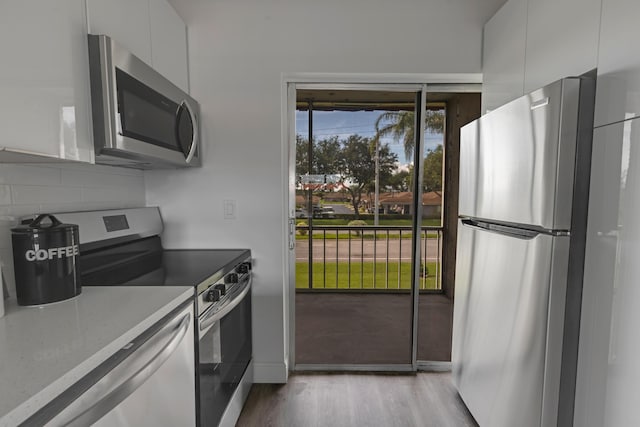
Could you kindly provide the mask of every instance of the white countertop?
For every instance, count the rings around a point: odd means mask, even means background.
[[[15,301],[6,301],[6,314],[0,320],[0,426],[15,426],[26,419],[133,339],[194,294],[193,287],[144,287],[126,286],[106,287],[83,287],[81,295],[73,299],[41,307],[18,307]]]

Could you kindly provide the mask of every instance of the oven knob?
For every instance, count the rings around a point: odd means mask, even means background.
[[[221,294],[220,295],[220,290],[216,289],[211,289],[207,291],[206,291],[204,295],[204,301],[207,302],[215,302],[219,301]]]
[[[231,273],[226,276],[225,277],[225,283],[238,283],[239,279],[238,280],[238,275],[235,273]]]
[[[221,296],[227,295],[226,294],[226,286],[223,284],[216,284],[213,288],[219,291]]]
[[[251,267],[250,263],[246,262],[244,262],[237,267],[236,271],[240,274],[247,274],[251,268]]]

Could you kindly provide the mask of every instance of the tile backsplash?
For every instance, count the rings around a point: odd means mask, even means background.
[[[105,166],[70,163],[66,164],[44,165],[0,164],[0,262],[5,266],[2,270],[11,297],[15,297],[15,284],[13,274],[13,265],[10,229],[17,224],[20,217],[40,213],[51,213],[72,211],[109,209],[145,206],[145,193],[144,176],[143,171]]]

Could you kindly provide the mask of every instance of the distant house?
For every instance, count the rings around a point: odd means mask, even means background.
[[[341,183],[306,183],[301,185],[298,187],[304,191],[310,190],[315,191],[322,191],[331,192],[338,191],[344,188],[344,185]]]
[[[323,199],[325,203],[330,202],[349,202],[351,201],[351,197],[349,193],[345,191],[336,191],[334,192],[327,192],[323,194]]]
[[[413,193],[409,192],[390,192],[380,194],[379,199],[380,204],[385,214],[396,213],[405,215],[409,215],[413,214]],[[422,214],[423,218],[440,218],[442,211],[442,192],[433,192],[423,193],[422,198]]]

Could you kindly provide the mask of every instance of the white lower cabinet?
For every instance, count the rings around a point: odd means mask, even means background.
[[[0,51],[3,55],[0,70],[0,112],[0,161],[21,157],[21,153],[35,154],[43,157],[90,162],[94,160],[90,121],[90,104],[85,9],[85,0],[32,1],[8,0],[3,2],[0,17]]]

